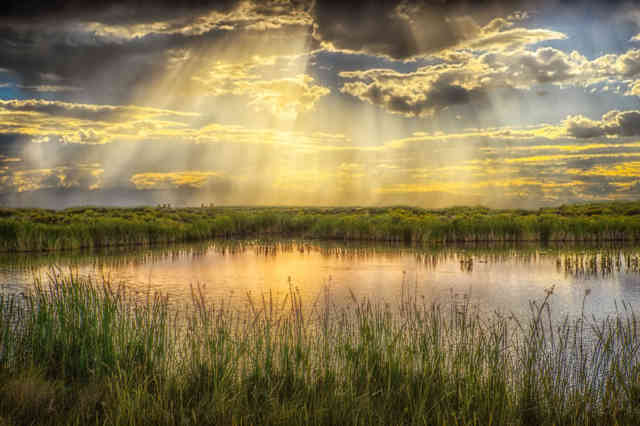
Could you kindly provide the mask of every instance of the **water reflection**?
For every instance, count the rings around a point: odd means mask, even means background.
[[[487,309],[527,314],[529,301],[544,298],[544,289],[554,286],[553,306],[557,314],[579,314],[586,293],[590,292],[585,308],[598,317],[615,313],[615,302],[624,300],[634,306],[640,302],[640,248],[625,246],[592,246],[560,245],[546,246],[519,244],[436,246],[424,248],[377,244],[349,244],[290,240],[282,241],[252,241],[242,240],[148,248],[121,248],[75,252],[0,254],[0,284],[5,292],[18,292],[30,284],[35,276],[44,276],[52,265],[63,270],[72,269],[83,275],[123,282],[139,291],[161,291],[177,301],[191,299],[191,285],[200,285],[206,297],[213,299],[223,298],[233,304],[244,304],[250,298],[269,292],[278,297],[297,287],[304,302],[311,303],[328,290],[335,304],[347,303],[354,296],[389,301],[398,300],[407,289],[430,300],[465,298]]]

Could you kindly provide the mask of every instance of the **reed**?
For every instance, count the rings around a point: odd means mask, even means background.
[[[304,306],[295,288],[278,301],[268,293],[258,299],[247,298],[246,309],[236,309],[220,300],[208,301],[196,286],[191,303],[177,308],[159,295],[134,296],[123,286],[94,282],[72,274],[52,273],[46,283],[37,282],[23,295],[3,296],[0,306],[0,422],[10,424],[460,424],[637,424],[640,420],[639,321],[630,307],[622,304],[616,317],[597,320],[584,313],[578,318],[555,318],[551,309],[552,289],[541,302],[531,303],[531,315],[525,319],[499,313],[483,314],[468,303],[429,304],[407,290],[397,305],[377,304],[354,297],[349,307],[337,308],[327,290],[312,306]]]
[[[376,208],[213,207],[172,209],[159,207],[121,208],[82,207],[58,211],[35,209],[0,209],[0,251],[33,251],[139,245],[146,246],[157,244],[197,241],[220,238],[254,237],[259,238],[282,237],[398,242],[417,244],[463,242],[572,241],[598,242],[611,241],[640,241],[640,202],[613,202],[534,210],[492,210],[480,207],[459,207],[437,210],[402,207]]]

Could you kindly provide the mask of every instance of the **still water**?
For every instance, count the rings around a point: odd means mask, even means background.
[[[527,315],[530,301],[544,299],[546,289],[553,287],[552,306],[554,315],[580,315],[584,306],[586,312],[600,318],[615,314],[622,301],[640,311],[640,247],[519,246],[468,246],[419,248],[396,246],[287,241],[267,242],[241,241],[237,242],[217,242],[146,249],[128,249],[40,254],[0,254],[0,287],[4,293],[18,293],[30,286],[36,276],[45,279],[52,266],[92,277],[99,281],[106,277],[112,282],[121,283],[142,294],[157,291],[168,295],[173,303],[189,302],[193,286],[199,286],[209,301],[221,301],[241,308],[249,302],[270,293],[279,300],[291,289],[298,290],[306,307],[329,295],[330,301],[340,306],[365,297],[375,302],[397,303],[407,293],[427,302],[470,302],[486,312],[495,311]]]

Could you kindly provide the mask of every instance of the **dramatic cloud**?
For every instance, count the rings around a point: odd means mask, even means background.
[[[532,207],[560,202],[637,197],[640,181],[635,175],[640,157],[640,51],[638,40],[640,8],[631,2],[533,1],[412,0],[340,2],[317,0],[158,0],[116,0],[93,4],[72,0],[63,6],[55,2],[11,2],[0,22],[0,203],[9,205],[136,204],[212,202],[242,204],[415,204],[437,206],[465,203]]]
[[[201,35],[215,31],[229,31],[241,29],[264,31],[282,28],[288,26],[311,26],[312,20],[307,7],[303,5],[273,0],[269,1],[253,2],[249,1],[237,2],[231,7],[230,2],[217,4],[213,2],[208,10],[204,10],[198,14],[197,9],[193,13],[175,17],[169,16],[150,22],[113,23],[99,22],[90,22],[78,26],[79,30],[90,33],[109,40],[121,41],[145,37],[151,35],[178,35],[194,36]]]
[[[103,103],[125,103],[136,102],[136,94],[152,91],[155,83],[170,74],[175,57],[170,52],[189,50],[199,59],[210,57],[213,50],[219,58],[225,50],[228,55],[266,55],[297,54],[310,36],[312,18],[308,11],[310,4],[274,0],[262,1],[189,2],[176,4],[171,2],[104,2],[94,9],[72,4],[52,9],[49,4],[26,8],[22,5],[15,5],[8,16],[0,17],[0,66],[6,71],[0,78],[0,83],[12,85],[23,90],[64,91],[70,99]]]
[[[629,88],[623,93],[628,96],[640,95],[640,82],[635,80],[640,70],[640,50],[631,50],[619,55],[606,55],[590,61],[576,51],[566,53],[552,47],[545,47],[534,50],[517,50],[506,52],[494,52],[474,54],[461,52],[443,57],[445,62],[420,67],[416,71],[403,73],[390,69],[373,69],[358,71],[341,72],[339,76],[348,81],[341,88],[341,92],[357,97],[362,100],[383,107],[390,112],[410,116],[431,115],[450,106],[486,100],[488,91],[498,89],[513,89],[526,91],[535,87],[552,84],[561,88],[574,87],[587,87],[605,84],[618,84]]]
[[[606,136],[623,137],[640,136],[640,111],[611,111],[603,115],[601,120],[592,120],[580,115],[570,116],[564,122],[569,135],[578,138],[592,138]]]
[[[380,105],[391,112],[410,116],[431,115],[450,106],[486,100],[489,90],[498,88],[517,89],[528,89],[537,84],[553,83],[560,84],[572,80],[576,75],[571,61],[572,57],[552,48],[541,48],[535,51],[519,51],[508,53],[489,53],[478,56],[468,55],[457,57],[457,61],[424,66],[414,72],[402,73],[387,69],[378,69],[340,73],[340,77],[351,81],[344,84],[341,91],[376,105]]]
[[[472,14],[478,10],[462,10],[443,2],[379,2],[369,1],[357,8],[349,3],[338,5],[328,2],[318,2],[314,11],[314,36],[324,48],[330,50],[378,55],[401,60],[436,54],[442,54],[450,50],[460,49],[493,50],[514,50],[546,40],[564,39],[565,35],[559,32],[543,29],[512,28],[515,23],[527,18],[525,13],[516,12],[492,20],[483,27]]]

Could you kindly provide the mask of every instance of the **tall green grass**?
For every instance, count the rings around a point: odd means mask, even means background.
[[[105,247],[123,245],[145,245],[206,240],[214,238],[247,237],[269,237],[274,236],[350,240],[389,241],[419,244],[432,242],[579,241],[599,242],[608,241],[640,241],[640,203],[625,203],[619,202],[573,206],[564,206],[553,209],[528,210],[492,210],[480,207],[459,207],[437,210],[402,207],[376,208],[258,208],[244,207],[190,208],[177,209],[144,207],[127,209],[87,207],[58,211],[35,209],[0,209],[0,251],[26,251]]]
[[[637,424],[640,420],[639,320],[628,306],[622,306],[618,316],[597,321],[585,315],[573,320],[554,317],[550,308],[551,290],[541,302],[531,304],[531,317],[518,319],[497,313],[484,315],[468,303],[429,304],[406,292],[397,305],[377,304],[354,298],[348,307],[338,309],[327,292],[312,306],[304,306],[295,289],[279,301],[267,294],[260,299],[247,299],[247,309],[238,310],[220,301],[208,301],[195,287],[191,305],[176,308],[161,296],[134,297],[125,287],[89,281],[78,276],[53,274],[47,284],[37,283],[22,296],[3,296],[0,311],[0,423],[15,424],[481,424]]]

